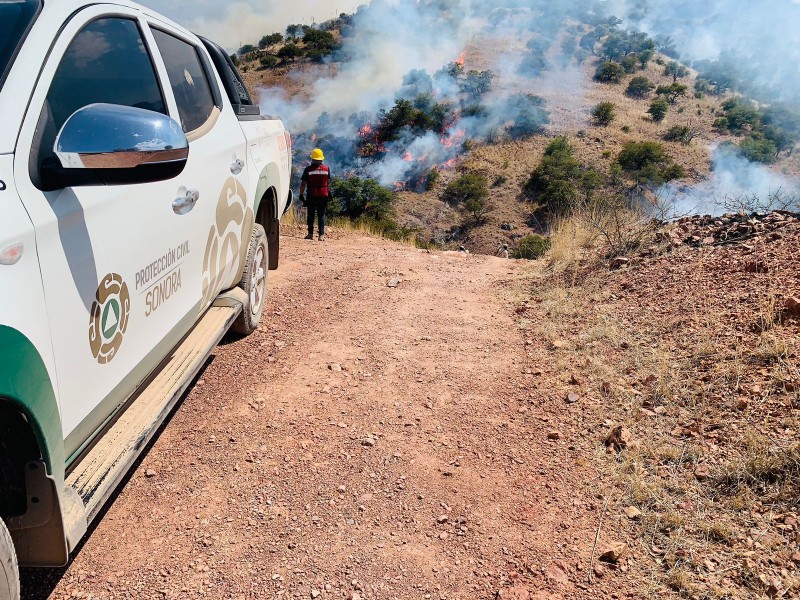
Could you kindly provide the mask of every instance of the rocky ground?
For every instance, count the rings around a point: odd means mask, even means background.
[[[271,598],[424,599],[637,597],[624,572],[629,568],[624,535],[612,523],[604,528],[595,552],[596,576],[588,580],[598,522],[604,504],[602,475],[592,466],[596,440],[563,420],[563,398],[541,393],[530,374],[548,358],[527,359],[515,314],[536,264],[476,256],[427,252],[355,234],[333,232],[324,244],[286,236],[282,269],[272,275],[269,305],[260,330],[250,338],[223,343],[158,439],[68,567],[58,572],[28,570],[23,574],[27,598]]]
[[[594,427],[595,435],[617,430],[596,465],[616,481],[611,504],[633,522],[636,553],[645,560],[640,582],[642,593],[661,595],[665,587],[678,596],[694,598],[796,597],[800,592],[800,443],[800,297],[800,222],[794,213],[687,218],[656,234],[659,241],[639,255],[610,263],[617,270],[582,273],[580,285],[545,274],[532,288],[532,301],[521,307],[520,318],[531,330],[531,339],[550,339],[555,359],[544,371],[546,389],[570,389],[573,395],[565,413],[590,430],[599,411],[605,414],[604,428]],[[552,384],[552,374],[561,372],[562,387]],[[538,354],[536,341],[528,345],[533,356]]]

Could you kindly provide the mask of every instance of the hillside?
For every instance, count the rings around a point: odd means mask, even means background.
[[[443,164],[433,166],[442,176],[426,191],[415,185],[396,183],[395,219],[424,243],[432,242],[442,249],[463,246],[475,252],[494,254],[502,243],[516,249],[520,239],[532,233],[548,234],[548,223],[536,198],[522,192],[532,173],[539,164],[549,142],[556,136],[567,135],[579,162],[606,177],[627,142],[653,141],[663,145],[669,157],[684,169],[684,175],[665,192],[652,188],[667,201],[714,177],[712,171],[715,149],[724,144],[739,144],[750,129],[726,132],[715,125],[726,113],[722,105],[736,94],[694,94],[699,75],[692,68],[674,81],[687,85],[687,95],[677,98],[662,122],[655,122],[648,114],[649,105],[656,96],[651,91],[642,98],[631,98],[625,91],[632,77],[646,77],[654,88],[673,84],[673,77],[664,73],[671,58],[660,53],[615,84],[595,82],[592,77],[603,58],[588,55],[581,63],[571,63],[564,69],[550,68],[533,77],[511,69],[498,70],[498,65],[517,62],[527,53],[526,39],[484,32],[471,40],[462,53],[461,71],[465,73],[494,73],[493,89],[513,93],[529,93],[545,99],[549,120],[540,134],[511,141],[486,142],[466,135],[464,149]],[[336,61],[326,64],[301,59],[291,64],[262,69],[255,60],[245,63],[247,83],[256,91],[267,110],[278,88],[284,96],[300,103],[313,99],[317,80],[336,77],[340,66]],[[489,186],[487,209],[478,223],[473,222],[461,209],[444,200],[446,186],[464,172],[484,176]],[[797,179],[800,175],[800,155],[787,150],[763,171]],[[592,108],[604,102],[614,103],[616,116],[611,125],[598,126],[590,114]],[[690,143],[663,140],[666,133],[674,126],[685,126],[693,132]],[[619,194],[631,192],[606,185],[603,194]],[[768,184],[769,191],[782,187],[781,183]],[[727,193],[715,188],[713,195]],[[306,134],[317,134],[316,127]],[[302,153],[296,160],[303,162]]]

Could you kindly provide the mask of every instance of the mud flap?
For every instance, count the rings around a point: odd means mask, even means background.
[[[269,227],[264,229],[266,229],[268,245],[268,257],[269,261],[268,270],[277,270],[279,266],[280,242],[280,221],[277,217],[272,217],[269,223]]]
[[[15,545],[19,563],[26,566],[57,567],[66,565],[71,551],[86,532],[87,524],[83,504],[73,490],[62,489],[60,494],[56,480],[47,474],[45,462],[33,461],[26,464],[25,473],[27,500],[27,511],[21,516],[7,519],[6,523]],[[62,508],[66,509],[62,514]]]

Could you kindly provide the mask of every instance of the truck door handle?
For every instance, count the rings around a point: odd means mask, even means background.
[[[199,200],[200,194],[198,190],[190,189],[186,191],[185,195],[175,199],[172,204],[173,210],[177,215],[184,215],[191,211]]]
[[[231,163],[230,170],[233,175],[239,175],[242,171],[245,165],[244,161],[241,159],[236,159]]]

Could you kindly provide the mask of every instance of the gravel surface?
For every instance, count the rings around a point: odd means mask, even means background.
[[[422,251],[376,239],[333,231],[324,244],[285,236],[281,270],[271,273],[269,302],[260,329],[248,339],[225,339],[154,444],[65,570],[23,572],[26,598],[417,598],[452,599],[625,597],[625,576],[617,571],[588,586],[589,562],[602,503],[591,457],[595,440],[578,444],[569,429],[555,433],[565,403],[531,388],[531,370],[514,312],[534,264],[485,257]]]

